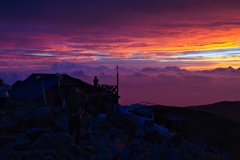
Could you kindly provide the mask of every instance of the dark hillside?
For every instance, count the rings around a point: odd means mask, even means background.
[[[187,136],[199,137],[210,145],[215,146],[219,148],[227,151],[238,158],[240,158],[239,156],[240,142],[240,129],[239,124],[228,119],[209,113],[199,110],[197,110],[191,107],[185,108],[173,107],[169,107],[167,113],[166,111],[166,115],[180,115],[184,117],[186,119],[187,123],[186,127],[185,132]],[[159,106],[160,110],[163,109],[164,113],[166,110],[166,106]],[[214,103],[213,106],[215,105]]]
[[[240,101],[236,101],[232,102],[228,101],[222,101],[224,102],[220,102],[212,104],[204,105],[195,106],[191,106],[187,107],[190,108],[203,111],[206,112],[214,114],[225,118],[231,120],[240,124]]]

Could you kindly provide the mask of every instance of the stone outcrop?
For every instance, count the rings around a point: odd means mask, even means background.
[[[131,159],[140,160],[150,159],[179,160],[177,159],[191,160],[195,159],[202,160],[208,159],[208,157],[212,157],[216,159],[230,159],[227,153],[218,151],[217,149],[211,150],[200,140],[184,137],[180,135],[174,135],[161,125],[157,127],[152,120],[140,120],[141,118],[131,114],[111,113],[104,114],[94,117],[90,115],[86,116],[82,127],[79,146],[75,145],[74,140],[67,132],[68,125],[66,115],[66,111],[60,107],[53,106],[47,107],[26,107],[22,106],[16,110],[6,110],[6,114],[0,116],[0,155],[1,159],[9,159],[22,160],[26,159],[65,160],[85,159],[112,160],[112,159],[119,160]]]

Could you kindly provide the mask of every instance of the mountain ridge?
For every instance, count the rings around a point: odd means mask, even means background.
[[[237,123],[240,124],[240,115],[239,117],[240,109],[240,101],[221,101],[216,103],[201,105],[192,106],[188,106],[185,108],[190,108],[196,110],[202,111],[216,115],[227,119]]]

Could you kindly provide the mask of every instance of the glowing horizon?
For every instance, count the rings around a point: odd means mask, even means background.
[[[47,64],[66,62],[100,65],[107,63],[109,65],[117,63],[132,66],[135,61],[141,61],[143,67],[149,65],[149,61],[153,62],[154,66],[167,66],[171,64],[191,70],[200,69],[212,69],[218,67],[224,67],[231,66],[235,68],[239,67],[240,42],[239,38],[240,32],[239,24],[240,20],[240,16],[239,2],[235,0],[230,0],[228,3],[224,1],[198,1],[182,0],[178,1],[172,0],[174,2],[154,1],[144,4],[138,1],[130,2],[122,2],[118,1],[105,4],[96,1],[94,7],[92,2],[75,1],[66,5],[64,1],[44,3],[30,3],[27,1],[16,6],[7,2],[1,2],[0,13],[1,22],[0,29],[1,38],[0,43],[1,63],[0,70],[9,69],[18,67],[24,70],[31,66],[47,66]],[[31,7],[37,11],[31,14]],[[112,6],[118,7],[112,10]]]

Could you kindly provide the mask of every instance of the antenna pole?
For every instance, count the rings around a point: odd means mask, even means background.
[[[119,100],[119,77],[118,68],[118,64],[117,67],[117,111],[118,113]]]

